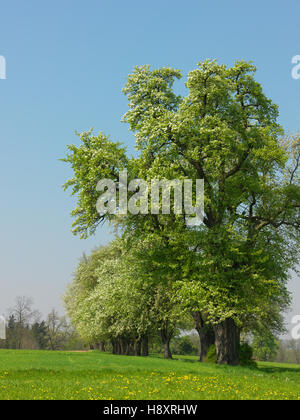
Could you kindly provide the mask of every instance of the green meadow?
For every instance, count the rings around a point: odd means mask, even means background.
[[[300,400],[300,366],[295,365],[268,363],[259,363],[257,368],[232,367],[198,363],[197,357],[189,356],[175,356],[173,360],[166,360],[154,355],[147,358],[124,356],[117,356],[106,353],[94,352],[61,352],[0,350],[0,400],[108,400],[190,400],[221,399],[236,400],[259,399],[257,400],[274,399]]]

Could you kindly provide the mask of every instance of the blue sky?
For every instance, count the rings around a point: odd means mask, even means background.
[[[253,60],[258,67],[257,78],[262,84],[266,93],[280,108],[280,121],[286,130],[300,131],[300,81],[291,78],[292,57],[300,53],[300,34],[299,30],[300,0],[221,1],[169,0],[135,1],[65,0],[46,2],[34,0],[11,0],[1,4],[0,25],[0,54],[5,57],[7,64],[7,80],[0,80],[0,181],[1,185],[0,230],[1,235],[0,248],[1,261],[0,280],[0,313],[13,304],[14,296],[23,294],[32,296],[41,312],[46,313],[54,307],[61,309],[60,299],[83,250],[88,252],[96,245],[107,243],[110,237],[107,228],[100,229],[95,237],[85,241],[72,236],[70,232],[71,221],[69,214],[74,202],[60,187],[71,174],[70,170],[57,160],[65,155],[67,144],[78,142],[73,130],[82,131],[94,127],[96,131],[101,130],[128,145],[129,152],[133,150],[134,140],[120,120],[126,109],[126,98],[120,93],[128,75],[135,65],[150,64],[154,67],[169,66],[181,69],[184,76],[202,59],[217,58],[220,63],[231,65],[237,59]],[[295,294],[294,313],[300,313],[300,288],[294,279],[291,287]],[[183,89],[184,79],[177,87]]]

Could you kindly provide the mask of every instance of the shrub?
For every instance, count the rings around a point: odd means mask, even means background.
[[[256,364],[254,360],[253,359],[253,350],[251,346],[247,343],[243,343],[239,345],[238,355],[239,357],[239,364],[242,366],[256,366]]]
[[[210,346],[206,357],[205,360],[205,362],[210,363],[216,363],[217,361],[216,347],[214,344]]]
[[[253,350],[251,346],[247,343],[243,343],[239,345],[238,353],[239,361],[239,365],[242,366],[250,366],[255,367],[256,365],[255,361],[253,359]],[[216,347],[215,345],[211,345],[208,351],[207,355],[205,359],[205,362],[210,363],[216,363],[217,361]]]
[[[184,336],[180,337],[176,337],[172,342],[171,347],[172,353],[180,355],[196,355],[197,353],[197,349],[195,345],[194,345],[189,336]]]

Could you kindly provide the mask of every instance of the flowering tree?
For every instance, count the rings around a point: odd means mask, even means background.
[[[163,237],[168,245],[177,249],[185,237],[186,244],[182,249],[182,255],[189,255],[187,264],[178,265],[178,257],[173,253],[172,279],[176,281],[180,295],[186,306],[201,313],[214,327],[218,363],[237,364],[240,331],[246,319],[261,317],[273,302],[281,311],[289,302],[286,285],[289,270],[295,266],[299,247],[300,205],[299,166],[300,154],[299,135],[281,141],[283,132],[277,121],[278,109],[265,95],[259,83],[254,80],[255,66],[241,61],[230,68],[210,60],[199,63],[198,67],[189,73],[186,85],[189,90],[184,98],[174,94],[172,87],[174,80],[182,77],[178,70],[164,68],[151,71],[149,66],[137,67],[130,76],[124,90],[129,99],[129,109],[124,118],[136,137],[138,157],[129,159],[120,144],[111,142],[105,135],[93,136],[91,132],[81,134],[82,146],[69,146],[71,152],[65,160],[74,168],[74,178],[66,183],[65,187],[73,186],[73,194],[78,194],[78,207],[72,212],[75,217],[74,232],[85,237],[96,230],[98,224],[105,220],[114,221],[123,227],[126,236],[146,239],[154,235]],[[95,190],[97,182],[104,177],[116,180],[124,168],[128,169],[129,179],[142,178],[148,181],[153,178],[168,179],[203,179],[205,187],[205,204],[203,225],[193,229],[186,226],[183,214],[158,215],[144,214],[121,216],[97,213],[96,203],[99,196]]]

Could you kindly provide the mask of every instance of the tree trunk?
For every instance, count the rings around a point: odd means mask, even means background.
[[[126,339],[122,338],[120,338],[120,343],[119,347],[120,349],[120,353],[121,355],[125,355],[127,350],[127,346]]]
[[[115,356],[117,353],[117,344],[116,340],[111,340],[112,347],[112,351]]]
[[[119,337],[117,340],[117,353],[118,355],[122,355],[122,345],[121,340]]]
[[[170,339],[168,339],[164,344],[164,358],[167,359],[172,359],[172,354],[170,348]]]
[[[215,344],[215,333],[212,325],[209,324],[204,321],[203,317],[200,312],[201,311],[197,311],[192,313],[195,323],[195,328],[197,331],[199,336],[200,342],[200,362],[202,362],[206,357],[209,349],[211,345]]]
[[[141,355],[145,357],[149,355],[148,342],[148,337],[147,335],[143,335],[141,341],[142,339],[141,345],[142,343],[142,351]]]
[[[137,356],[141,356],[141,339],[139,338],[137,338],[135,344],[135,355]]]
[[[100,342],[99,345],[99,351],[104,352],[105,352],[105,342]]]
[[[127,341],[126,355],[128,356],[129,355],[133,355],[134,353],[134,349],[133,351],[134,347],[133,342],[131,338],[130,337]]]
[[[216,341],[217,363],[220,364],[226,364],[234,366],[239,364],[238,356],[239,336],[239,330],[235,323],[233,319],[229,318],[224,321],[214,326]]]
[[[164,356],[165,359],[172,359],[172,354],[170,348],[170,343],[172,335],[168,333],[165,329],[161,329],[160,332],[161,341],[163,346]]]

